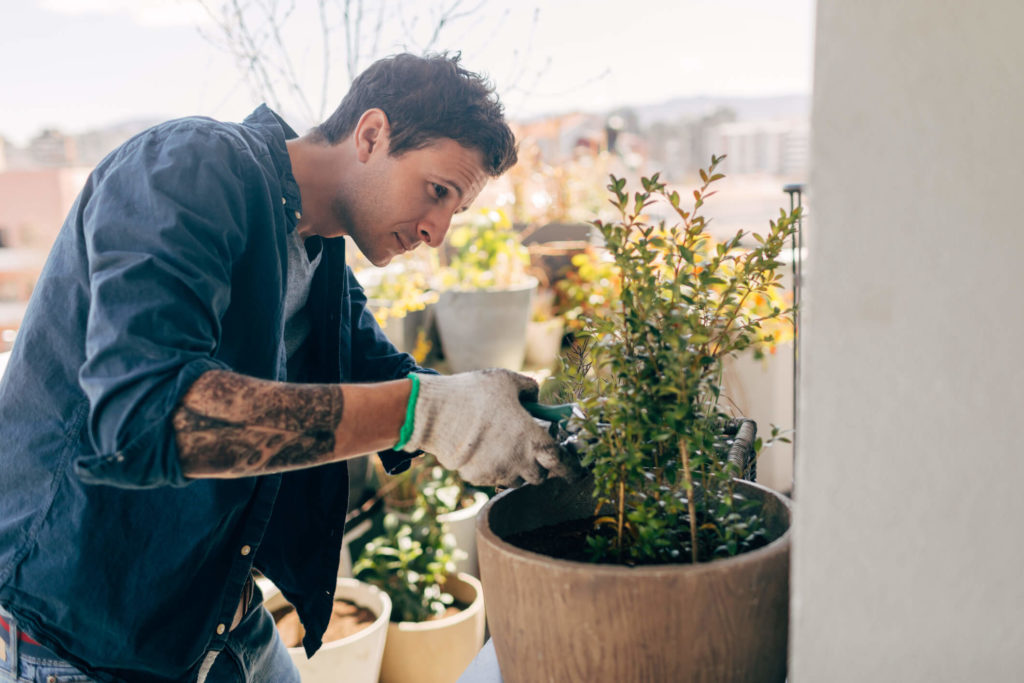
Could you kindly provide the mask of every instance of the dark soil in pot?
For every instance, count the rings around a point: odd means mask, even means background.
[[[372,611],[346,600],[335,600],[331,618],[323,638],[323,642],[331,642],[350,636],[372,625],[377,617]],[[299,647],[305,632],[297,613],[290,604],[273,612],[272,616],[282,639],[286,647]]]
[[[510,535],[505,540],[514,546],[554,558],[584,562],[588,560],[586,537],[593,528],[595,517],[572,520]]]
[[[570,520],[508,535],[504,540],[519,548],[557,559],[584,562],[593,562],[587,539],[591,536],[598,535],[614,538],[616,534],[614,524],[598,524],[599,517],[590,517],[580,519]],[[709,561],[713,556],[716,542],[712,534],[701,532],[699,539],[700,557],[702,562]],[[768,543],[767,538],[759,538],[743,549],[747,552],[762,547]],[[689,560],[689,552],[676,554],[670,563],[686,564]],[[679,535],[690,534],[687,526],[678,530]],[[620,564],[632,564],[624,562]]]

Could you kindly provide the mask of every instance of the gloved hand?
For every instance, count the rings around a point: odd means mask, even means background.
[[[419,375],[419,391],[414,410],[414,424],[411,436],[402,449],[408,451],[422,450],[431,453],[445,468],[456,471],[467,482],[478,485],[518,486],[524,482],[540,483],[550,475],[574,479],[582,475],[582,468],[575,456],[563,451],[543,427],[539,425],[521,405],[521,400],[537,401],[539,387],[531,378],[504,369],[490,369],[447,376]]]

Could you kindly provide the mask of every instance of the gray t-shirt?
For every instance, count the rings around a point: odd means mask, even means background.
[[[310,327],[309,317],[305,307],[314,274],[322,255],[322,247],[319,236],[306,241],[299,235],[298,230],[292,230],[288,236],[288,264],[286,290],[284,305],[284,347],[287,361],[291,360],[295,353],[307,338]],[[293,375],[290,361],[288,365],[289,375]]]

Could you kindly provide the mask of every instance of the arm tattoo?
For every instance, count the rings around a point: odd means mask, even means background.
[[[189,476],[252,476],[307,467],[335,460],[332,456],[335,446],[335,431],[341,421],[343,412],[343,395],[340,385],[308,384],[286,384],[257,379],[225,371],[214,370],[203,374],[188,391],[173,418],[183,471]]]

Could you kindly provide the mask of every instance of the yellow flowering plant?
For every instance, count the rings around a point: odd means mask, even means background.
[[[385,274],[375,286],[367,293],[374,302],[373,313],[379,325],[385,326],[389,320],[404,318],[410,312],[422,310],[428,305],[437,301],[438,293],[429,289],[425,273],[412,271],[390,274]]]
[[[509,287],[525,282],[530,261],[529,253],[505,212],[499,209],[485,208],[474,212],[467,221],[451,230],[448,241],[451,252],[447,267],[442,270],[441,281],[443,287],[451,289],[477,289]]]

